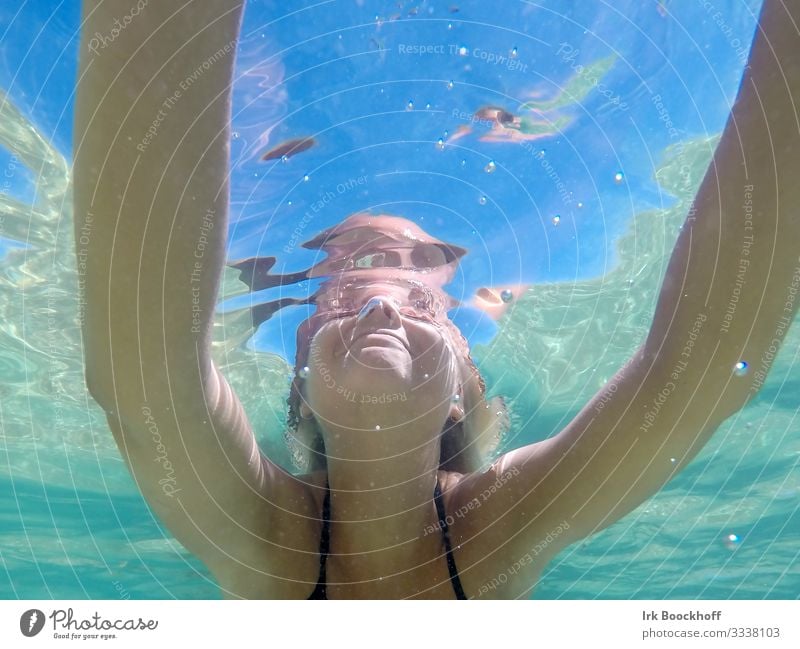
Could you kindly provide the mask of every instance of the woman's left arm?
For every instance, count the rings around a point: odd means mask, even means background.
[[[726,128],[677,241],[659,298],[651,331],[643,346],[561,433],[545,441],[505,454],[487,474],[467,477],[459,486],[462,500],[492,484],[502,484],[475,514],[486,544],[501,528],[507,541],[500,553],[509,561],[524,555],[538,538],[550,538],[543,556],[610,525],[657,491],[692,459],[724,420],[742,408],[760,389],[800,302],[800,8],[797,3],[766,0],[744,78]]]

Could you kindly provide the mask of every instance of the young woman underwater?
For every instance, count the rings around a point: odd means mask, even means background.
[[[482,469],[506,422],[501,402],[489,402],[462,335],[447,318],[448,298],[442,289],[464,251],[439,241],[398,216],[356,214],[314,240],[327,259],[305,275],[326,278],[310,301],[316,310],[298,331],[297,374],[289,394],[291,434],[308,470],[298,476],[285,472],[260,452],[244,410],[210,356],[211,326],[226,252],[231,91],[235,47],[243,8],[241,0],[173,5],[150,3],[99,57],[86,47],[92,33],[124,13],[118,2],[85,2],[74,138],[75,228],[92,227],[86,257],[84,339],[88,390],[105,411],[116,441],[148,503],[178,540],[209,567],[227,598],[515,598],[528,596],[549,560],[563,548],[612,524],[661,488],[693,458],[720,425],[757,393],[763,378],[734,371],[740,359],[761,359],[776,345],[776,323],[797,312],[791,288],[799,281],[800,130],[796,108],[800,95],[800,11],[795,3],[765,2],[741,88],[718,147],[676,243],[647,340],[603,389],[558,435],[504,454]],[[215,62],[182,93],[180,106],[147,142],[141,142],[171,91],[213,54]],[[266,275],[269,264],[257,259],[236,264],[253,290],[289,280]],[[178,488],[165,490],[149,429],[156,425]],[[201,262],[194,255],[203,214],[215,215]],[[732,319],[727,308],[744,257],[748,270]],[[747,187],[757,188],[757,208],[745,223],[740,203]],[[283,305],[272,303],[253,315],[258,323]],[[667,386],[669,393],[655,417],[646,415]],[[683,353],[690,333],[694,344],[688,357]]]

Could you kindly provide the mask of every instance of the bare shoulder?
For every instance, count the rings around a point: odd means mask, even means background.
[[[319,565],[319,541],[321,533],[321,514],[325,495],[326,475],[325,471],[299,475],[295,475],[274,466],[267,479],[271,504],[268,525],[258,534],[260,540],[242,545],[232,544],[227,550],[231,559],[214,571],[225,598],[264,599],[305,599],[312,590],[318,577]]]
[[[444,500],[447,524],[456,564],[464,590],[469,598],[510,599],[529,597],[545,564],[565,545],[566,539],[558,542],[558,535],[548,534],[549,524],[542,518],[537,517],[520,502],[517,485],[511,483],[519,474],[519,470],[496,462],[484,471],[466,474],[439,471],[439,478]]]

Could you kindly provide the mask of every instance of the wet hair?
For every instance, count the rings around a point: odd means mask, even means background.
[[[504,402],[500,396],[487,400],[485,383],[470,355],[467,341],[455,325],[448,320],[445,325],[447,333],[460,353],[459,366],[461,375],[463,418],[448,417],[440,434],[440,450],[439,469],[448,471],[467,473],[477,470],[490,459],[502,440],[509,422]],[[298,346],[295,371],[287,401],[288,405],[286,441],[296,467],[301,471],[310,472],[325,469],[328,464],[322,433],[315,418],[305,419],[300,416],[302,378],[298,374],[299,369],[306,366],[310,339],[306,339],[306,349]]]

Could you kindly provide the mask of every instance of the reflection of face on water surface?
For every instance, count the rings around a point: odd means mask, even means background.
[[[307,298],[285,298],[257,305],[252,310],[255,328],[287,305],[313,305],[316,311],[298,326],[295,374],[289,398],[291,428],[318,437],[321,431],[316,427],[359,430],[378,429],[389,420],[414,420],[420,430],[441,430],[448,426],[460,434],[471,428],[473,434],[496,440],[501,424],[505,426],[505,412],[500,403],[491,405],[484,400],[484,385],[470,357],[467,342],[446,314],[459,303],[443,290],[453,278],[464,249],[432,237],[408,219],[392,216],[357,213],[302,245],[306,248],[325,252],[325,259],[305,271],[283,275],[269,275],[275,258],[255,258],[234,264],[253,291],[300,282],[312,278],[322,278],[321,286]],[[461,454],[457,461],[469,465],[486,450],[480,443]]]

